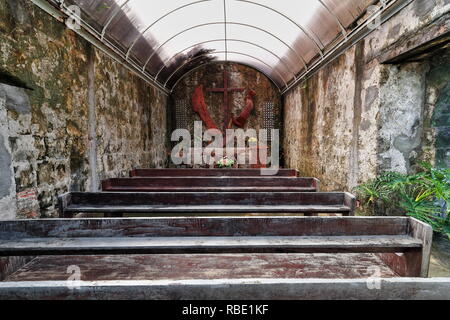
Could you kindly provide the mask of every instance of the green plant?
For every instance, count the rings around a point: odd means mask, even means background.
[[[450,190],[450,169],[433,168],[429,163],[421,163],[422,171],[414,175],[405,175],[393,172],[388,172],[357,187],[355,191],[363,207],[374,212],[377,205],[397,211],[427,223],[431,225],[435,231],[445,235],[450,238],[450,217],[449,212]]]
[[[370,180],[366,183],[356,187],[356,192],[358,195],[361,202],[366,204],[373,205],[380,200],[385,202],[389,201],[389,200],[392,195],[392,189],[389,187],[393,182],[403,178],[401,174],[393,172],[388,172],[381,175],[374,179]]]

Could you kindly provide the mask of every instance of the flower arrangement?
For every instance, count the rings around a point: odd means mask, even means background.
[[[233,159],[229,159],[228,157],[225,157],[217,161],[217,166],[220,168],[232,168],[234,166],[235,162]]]

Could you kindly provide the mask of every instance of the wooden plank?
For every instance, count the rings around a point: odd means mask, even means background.
[[[374,254],[366,253],[322,254],[255,254],[170,254],[138,255],[50,256],[40,256],[7,278],[6,282],[21,281],[59,281],[67,280],[67,270],[69,266],[79,266],[81,273],[81,281],[125,280],[159,280],[222,279],[233,278],[237,279],[254,278],[304,278],[349,279],[366,278],[372,276],[371,270],[376,266],[379,270],[379,276],[385,278],[398,276],[379,259]]]
[[[135,238],[131,237],[99,238],[86,237],[82,238],[28,238],[17,240],[0,240],[0,255],[7,256],[78,254],[116,254],[139,253],[146,254],[173,253],[300,253],[361,252],[365,253],[380,252],[407,252],[412,250],[419,251],[422,247],[422,241],[408,236],[368,236],[348,237],[344,236],[332,237],[260,237],[256,236],[250,237],[237,236],[233,237],[145,237]]]
[[[63,300],[67,299],[76,300],[116,300],[120,299],[133,300],[169,300],[175,297],[179,300],[341,300],[422,300],[426,299],[441,300],[450,300],[450,278],[388,278],[379,280],[380,290],[370,286],[371,280],[363,279],[276,279],[247,278],[243,279],[181,280],[101,281],[80,281],[76,290],[69,286],[67,281],[6,282],[0,282],[0,300],[27,299],[41,300],[46,299]]]
[[[125,218],[121,219],[99,218],[67,219],[53,219],[0,221],[0,239],[5,240],[28,238],[38,238],[49,237],[64,238],[87,237],[151,237],[224,236],[228,237],[233,236],[344,236],[393,235],[406,235],[407,231],[409,218],[405,217],[194,217],[190,218],[182,217],[166,217],[164,218]]]
[[[346,192],[345,194],[344,192],[344,205],[350,208],[350,215],[354,215],[354,213],[356,209],[356,197],[352,194]]]
[[[421,251],[421,255],[419,265],[420,263],[421,277],[428,277],[430,259],[431,253],[431,249],[433,238],[433,230],[431,226],[416,219],[410,218],[408,225],[408,234],[413,237],[422,241],[423,245],[423,250]]]
[[[412,250],[408,252],[400,252],[400,251],[393,253],[376,253],[379,258],[395,272],[402,277],[421,277],[421,268],[422,250]]]
[[[343,192],[320,192],[316,193],[306,192],[267,192],[263,193],[255,192],[181,192],[177,193],[169,192],[136,192],[132,194],[128,193],[112,192],[72,192],[67,194],[71,196],[69,205],[81,205],[85,204],[108,205],[180,205],[197,205],[201,204],[216,205],[252,205],[256,206],[261,205],[338,205],[345,206],[346,196],[349,199],[354,199],[353,195]]]
[[[220,186],[205,187],[192,185],[192,186],[177,187],[167,186],[162,187],[157,185],[153,186],[126,186],[119,184],[111,183],[113,184],[106,183],[102,185],[102,190],[109,192],[315,192],[317,191],[315,187],[284,187],[280,186],[254,187],[218,187]]]
[[[184,213],[189,214],[194,213],[199,214],[204,213],[208,214],[215,213],[219,214],[236,213],[270,213],[279,214],[292,213],[338,213],[349,214],[351,210],[350,207],[338,205],[140,205],[129,206],[123,205],[114,206],[110,205],[96,205],[85,204],[81,205],[69,205],[64,211],[68,213],[96,213],[100,212],[113,213]]]
[[[187,169],[168,168],[164,169],[135,169],[130,172],[130,177],[144,177],[167,176],[173,176],[178,177],[187,176],[191,177],[206,176],[252,176],[256,177],[260,176],[264,176],[261,171],[261,169]],[[295,169],[279,169],[275,176],[295,177],[299,174]]]
[[[355,199],[352,194],[336,192],[325,193],[303,192],[183,192],[176,193],[172,192],[150,192],[144,193],[112,192],[88,193],[72,192],[59,197],[62,218],[66,213],[83,212],[120,212],[143,213],[168,212],[173,213],[182,212],[193,213],[197,212],[202,213],[236,213],[281,213],[285,212],[298,213],[312,212],[319,213],[343,213],[351,214]]]
[[[314,192],[318,191],[319,185],[319,181],[314,178],[270,177],[153,177],[149,178],[121,178],[109,179],[102,181],[102,191],[129,192],[162,192],[166,191],[185,192],[262,192],[290,191],[299,192]]]
[[[433,232],[432,227],[411,217],[408,221],[408,235],[422,242],[423,244],[423,249],[419,251],[413,251],[401,253],[379,253],[378,256],[394,271],[401,276],[408,277],[428,277]]]

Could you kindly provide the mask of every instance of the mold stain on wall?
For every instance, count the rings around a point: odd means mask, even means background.
[[[439,166],[448,166],[449,145],[448,112],[448,79],[449,74],[448,59],[443,52],[435,53],[433,59],[399,64],[383,64],[383,59],[402,54],[406,48],[415,43],[407,40],[425,32],[426,39],[432,40],[434,36],[425,30],[436,22],[436,37],[442,37],[443,27],[448,26],[450,6],[446,0],[435,0],[433,5],[417,0],[372,33],[362,42],[360,55],[354,46],[324,68],[286,94],[284,109],[284,146],[286,166],[298,169],[303,176],[315,176],[321,180],[322,189],[326,191],[352,190],[355,186],[372,178],[382,171],[417,172],[420,161],[429,161]]]
[[[11,168],[0,168],[2,176],[11,170],[15,189],[6,196],[0,198],[0,205],[8,199],[8,204],[2,212],[6,217],[30,218],[56,216],[57,195],[70,191],[87,191],[97,184],[90,183],[93,177],[101,178],[124,175],[131,168],[164,166],[166,162],[166,110],[167,96],[146,83],[82,39],[29,1],[21,0],[0,1],[0,70],[2,74],[0,88],[0,111],[6,117],[2,119],[0,134],[5,142],[11,158]],[[89,81],[89,56],[93,54],[94,82]],[[89,112],[89,88],[93,89],[94,112]],[[95,122],[95,139],[89,135],[89,124]],[[96,172],[91,171],[91,159],[97,159]],[[96,141],[94,158],[92,156],[92,141]],[[7,85],[5,79],[13,79]]]

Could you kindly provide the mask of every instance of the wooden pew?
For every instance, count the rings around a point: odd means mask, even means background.
[[[168,176],[174,177],[191,176],[197,177],[200,176],[243,176],[264,177],[260,169],[188,169],[168,168],[163,169],[135,169],[130,172],[130,177],[145,177]],[[279,169],[275,176],[293,177],[297,177],[298,173],[297,170],[291,169]],[[273,175],[269,175],[266,177],[273,177]]]
[[[102,181],[102,191],[139,192],[241,192],[269,192],[284,191],[307,192],[315,192],[319,191],[319,179],[311,178],[281,177],[184,177],[152,177],[148,178],[120,178],[110,179]]]
[[[0,275],[0,299],[175,299],[338,299],[450,299],[450,279],[420,279],[427,276],[432,238],[432,227],[411,218],[401,217],[212,217],[172,218],[114,219],[60,219],[0,221],[0,256],[7,259],[19,256],[35,258],[7,275]],[[72,284],[79,288],[73,289],[67,279],[69,266],[78,266],[81,280]],[[370,288],[374,281],[379,281],[379,289]],[[373,278],[375,269],[377,278]]]
[[[355,208],[355,197],[348,193],[333,192],[329,193],[299,192],[175,192],[148,192],[144,193],[116,192],[86,193],[78,192],[70,192],[59,197],[59,203],[60,217],[68,218],[72,217],[77,213],[102,213],[120,216],[125,213],[138,214],[179,214],[232,214],[236,213],[243,214],[286,214],[293,213],[309,215],[316,215],[322,213],[332,213],[346,215],[352,215]]]

